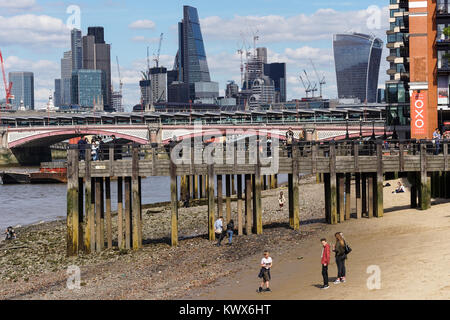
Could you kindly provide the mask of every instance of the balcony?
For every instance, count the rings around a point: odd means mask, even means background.
[[[448,0],[438,0],[436,6],[436,18],[441,21],[444,20],[450,20],[450,1]]]

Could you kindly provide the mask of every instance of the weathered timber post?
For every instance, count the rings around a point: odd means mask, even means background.
[[[101,196],[101,223],[100,228],[101,232],[102,247],[101,245],[102,251],[105,247],[105,193],[104,178],[101,178],[100,190]]]
[[[122,177],[118,177],[117,182],[117,193],[118,201],[117,205],[118,209],[117,210],[118,214],[117,216],[118,236],[118,246],[121,250],[125,248],[124,230],[123,223],[123,179]]]
[[[171,208],[171,246],[178,246],[178,188],[177,183],[176,166],[173,161],[170,161],[170,178]]]
[[[330,174],[328,173],[324,173],[324,183],[325,203],[325,219],[328,224],[331,224],[331,195]]]
[[[208,201],[208,220],[209,240],[214,242],[215,238],[215,232],[214,228],[215,218],[215,213],[214,206],[215,208],[214,189],[214,181],[215,183],[214,174],[214,169],[213,165],[208,165],[207,193]]]
[[[336,181],[337,183],[336,166],[336,149],[335,142],[331,141],[329,145],[330,149],[330,208],[331,220],[331,224],[337,224],[338,222],[338,218],[337,197],[337,188]]]
[[[194,185],[193,192],[194,192],[193,195],[193,199],[198,199],[199,197],[199,190],[198,177],[197,175],[193,175],[193,187]]]
[[[217,209],[218,215],[218,217],[223,217],[223,179],[222,175],[218,175],[216,176],[217,182],[217,203],[218,211]]]
[[[263,175],[262,178],[262,190],[266,191],[267,189],[268,191],[267,176],[268,175]]]
[[[418,199],[417,178],[417,173],[415,172],[408,172],[408,180],[411,186],[410,198],[411,202],[411,208],[417,208],[418,206]]]
[[[245,210],[246,220],[245,218],[246,224],[245,222],[246,230],[246,234],[249,235],[252,233],[252,212],[251,208],[252,190],[251,175],[246,173],[245,178]]]
[[[299,149],[297,144],[294,144],[292,151],[292,173],[289,177],[291,181],[289,186],[291,187],[289,200],[290,204],[290,224],[293,229],[297,231],[300,230],[300,220],[299,197],[299,165],[298,161],[300,156],[299,153]]]
[[[363,214],[366,216],[368,215],[368,205],[367,186],[367,175],[366,173],[362,173],[361,176],[361,185],[362,189],[361,191],[362,199],[362,203],[361,207],[362,213]]]
[[[231,219],[231,177],[230,175],[226,175],[226,216],[226,222],[228,223]]]
[[[131,199],[131,177],[125,177],[125,188],[124,186],[125,192],[125,249],[128,249],[127,250],[131,249],[131,214],[132,210]]]
[[[235,179],[235,175],[231,175],[231,193],[232,195],[236,195],[237,194],[236,190]]]
[[[139,149],[137,146],[133,146],[132,153],[132,235],[133,249],[136,250],[140,249],[142,246],[142,238],[139,236],[143,233],[141,231],[142,227],[141,216],[141,207],[139,191]]]
[[[84,250],[84,223],[86,219],[84,213],[84,179],[81,177],[79,177],[78,202],[78,215],[79,219],[78,228],[78,237],[79,241],[78,252]]]
[[[355,187],[356,207],[356,218],[358,219],[362,217],[362,208],[361,189],[361,175],[360,173],[356,173],[355,176]]]
[[[207,198],[207,176],[202,176],[202,198]]]
[[[428,176],[427,169],[427,163],[426,144],[421,142],[420,147],[421,170],[420,177],[420,202],[421,210],[426,210],[431,208],[431,180]]]
[[[106,217],[105,215],[106,221],[107,242],[107,248],[110,249],[112,248],[112,224],[111,203],[111,188],[110,177],[106,177],[105,180],[105,185],[106,205]]]
[[[101,228],[102,222],[102,199],[103,195],[101,186],[103,182],[103,178],[95,178],[95,207],[96,237],[96,252],[100,252],[103,250],[104,242],[104,238],[102,232],[102,226]]]
[[[377,166],[376,181],[376,185],[374,186],[376,193],[375,198],[376,202],[376,206],[375,211],[374,213],[377,218],[381,218],[384,214],[383,187],[384,178],[383,173],[383,160],[382,145],[382,141],[377,141]]]
[[[338,197],[337,199],[338,205],[338,209],[339,223],[343,223],[345,220],[345,175],[341,173],[337,173],[337,193]]]
[[[68,177],[67,192],[67,256],[74,256],[78,254],[80,242],[79,235],[79,184],[78,149],[68,149],[68,159],[67,164],[68,168],[67,175]]]
[[[351,185],[352,177],[351,173],[346,173],[345,176],[345,220],[350,220],[351,216]]]
[[[374,189],[374,175],[373,173],[369,173],[368,176],[368,218],[373,218],[374,216],[374,209],[375,211],[374,204],[375,204],[374,195],[375,190]]]
[[[187,199],[189,197],[187,196],[188,190],[187,181],[187,177],[186,175],[182,175],[180,179],[180,192],[181,200],[183,201]]]
[[[257,163],[255,169],[254,181],[253,188],[253,229],[256,234],[259,235],[263,234],[262,215],[262,210],[261,187],[261,167],[260,163],[259,152],[257,154]]]
[[[85,153],[85,214],[86,218],[85,220],[84,243],[84,249],[85,253],[90,253],[95,251],[95,208],[94,206],[95,200],[92,193],[94,188],[93,187],[93,180],[91,177],[91,153],[88,149]]]
[[[243,202],[242,197],[242,175],[238,174],[240,175],[237,175],[237,212],[238,224],[237,222],[238,228],[238,235],[243,235],[243,227],[242,206]]]

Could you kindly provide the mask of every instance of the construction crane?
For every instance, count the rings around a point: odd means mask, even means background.
[[[319,82],[320,90],[320,98],[324,97],[323,96],[323,86],[326,84],[325,75],[322,76],[322,78],[320,77],[312,60],[310,58],[310,61],[313,67],[315,73]]]
[[[304,72],[304,73],[307,81],[309,85],[310,91],[311,93],[312,91],[312,98],[316,97],[315,96],[315,92],[319,91],[318,90],[317,87],[317,83],[313,82],[312,84],[311,81],[309,79],[308,75],[305,69]]]
[[[160,55],[162,43],[164,34],[162,33],[161,32],[159,43],[159,45],[156,57],[154,59],[156,66],[157,69],[159,66]]]
[[[300,73],[299,77],[305,89],[306,97],[307,99],[309,96],[309,92],[310,94],[311,90],[310,86],[307,86],[301,74]]]
[[[120,108],[122,108],[123,96],[123,83],[121,77],[120,70],[120,66],[118,56],[116,56],[117,65],[119,80],[119,84],[120,104]],[[117,111],[119,111],[118,109]]]
[[[4,84],[6,101],[5,104],[5,108],[8,109],[9,107],[10,101],[13,97],[11,94],[12,84],[13,86],[12,82],[10,82],[8,83],[6,76],[4,65],[4,62],[1,50],[0,51],[0,62],[2,70],[3,80]]]

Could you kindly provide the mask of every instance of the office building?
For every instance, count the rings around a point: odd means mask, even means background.
[[[120,91],[113,91],[112,94],[112,106],[113,110],[111,111],[124,112],[124,109],[122,103],[122,95]]]
[[[78,70],[83,68],[83,62],[82,53],[83,49],[82,44],[82,35],[81,30],[75,29],[74,28],[71,32],[71,41],[72,63],[72,71]]]
[[[61,104],[66,106],[71,104],[72,99],[71,98],[72,91],[71,87],[72,79],[72,51],[64,52],[64,56],[61,60]]]
[[[13,83],[11,93],[14,97],[12,104],[13,108],[17,110],[21,105],[25,107],[25,109],[30,110],[34,110],[34,74],[31,72],[9,72],[9,82]]]
[[[141,104],[145,107],[151,104],[152,102],[152,95],[151,80],[142,80],[139,82],[141,94]]]
[[[383,42],[381,39],[368,35],[357,33],[348,33],[344,34],[335,34],[333,37],[333,45],[337,83],[338,95],[339,99],[355,98],[359,99],[362,103],[368,102],[369,103],[377,101],[377,93],[380,65],[383,46]]]
[[[264,75],[268,77],[273,80],[274,84],[275,92],[275,102],[286,102],[287,98],[286,81],[286,63],[269,63],[271,64],[264,63]]]
[[[173,83],[173,82],[178,81],[178,72],[175,68],[174,70],[167,71],[167,86],[168,86]]]
[[[198,82],[206,83],[211,81],[207,60],[200,24],[198,13],[196,8],[189,6],[183,6],[183,20],[178,24],[179,42],[179,47],[174,65],[174,69],[178,71],[178,81],[189,84],[189,98],[193,100],[200,97],[196,96],[195,87],[195,83]]]
[[[104,74],[104,83],[102,83],[102,92],[105,105],[111,106],[112,104],[111,98],[112,94],[111,89],[111,60],[110,56],[111,48],[110,44],[106,44],[104,40],[104,32],[103,27],[88,27],[88,35],[82,38],[83,54],[83,69],[96,70],[101,70]]]
[[[390,28],[387,32],[387,47],[389,51],[387,59],[390,65],[387,71],[389,78],[385,85],[385,100],[387,104],[387,125],[407,125],[410,121],[410,106],[409,83],[409,25],[408,0],[392,0],[390,6]]]
[[[163,102],[167,102],[167,68],[161,67],[150,68],[151,89],[152,93],[152,100],[151,98],[152,103]]]
[[[77,105],[81,107],[86,107],[93,108],[97,105],[103,105],[104,103],[103,98],[102,85],[104,82],[104,73],[100,70],[91,70],[81,69],[79,70],[73,71],[72,78],[72,104]]]
[[[236,98],[239,94],[239,87],[234,81],[230,81],[227,85],[226,87],[225,96],[227,98]]]
[[[190,89],[189,84],[181,82],[175,81],[168,86],[168,102],[171,103],[189,103],[190,99],[189,95],[190,93]]]
[[[55,107],[59,108],[62,105],[61,100],[61,94],[62,88],[61,83],[62,83],[61,79],[55,79],[55,88],[53,96],[54,98],[54,103]]]
[[[254,106],[262,104],[268,104],[275,103],[275,90],[273,82],[269,77],[265,76],[261,76],[260,78],[254,80],[252,86],[252,94],[250,97],[248,102],[250,106]]]

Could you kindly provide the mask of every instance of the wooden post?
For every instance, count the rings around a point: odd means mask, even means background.
[[[294,145],[292,152],[293,157],[292,158],[292,175],[289,177],[292,179],[291,184],[291,188],[289,202],[292,202],[290,214],[290,223],[292,228],[297,231],[300,230],[300,225],[299,190],[299,173],[298,164],[299,154],[299,150],[298,146]]]
[[[418,199],[417,178],[417,173],[415,172],[409,172],[408,175],[408,180],[411,185],[411,199],[410,197],[411,203],[411,208],[417,208],[418,206]]]
[[[170,177],[171,185],[170,183],[171,203],[171,246],[178,246],[178,188],[177,184],[176,165],[170,160]]]
[[[427,172],[427,161],[426,148],[426,144],[422,143],[420,146],[421,169],[420,178],[420,202],[421,210],[426,210],[431,208],[431,180]]]
[[[246,173],[245,178],[245,202],[246,228],[246,234],[249,235],[252,233],[252,213],[251,208],[252,190],[251,175]]]
[[[108,178],[105,178],[105,184],[106,204],[106,217],[105,215],[106,221],[107,241],[107,248],[110,249],[112,248],[112,225],[111,204],[111,188],[110,177],[106,177]]]
[[[231,187],[232,193],[230,194],[235,195],[237,194],[236,190],[235,179],[235,175],[231,175]]]
[[[79,177],[78,187],[78,218],[79,216],[78,225],[78,241],[79,245],[78,246],[78,250],[79,252],[83,250],[84,250],[84,226],[86,219],[86,217],[84,213],[84,179],[81,177]]]
[[[341,173],[337,174],[337,185],[338,203],[338,207],[339,223],[343,223],[345,220],[345,175]]]
[[[95,251],[95,208],[94,206],[95,200],[92,193],[94,189],[93,186],[93,180],[91,177],[91,155],[90,150],[86,150],[85,155],[85,211],[86,219],[85,223],[84,240],[84,245],[85,253],[89,254]]]
[[[336,181],[337,183],[336,166],[336,153],[335,144],[333,140],[331,143],[330,141],[330,208],[331,220],[331,224],[337,224],[338,222],[337,196],[337,186]]]
[[[356,205],[356,218],[358,219],[362,217],[362,208],[361,189],[361,175],[360,173],[356,173],[355,176],[355,185]]]
[[[103,182],[103,178],[95,178],[95,207],[96,237],[96,251],[100,253],[103,249],[104,244],[103,240],[102,227],[101,229],[102,219],[102,202],[101,197],[102,199],[103,195],[101,191],[101,185]]]
[[[254,213],[253,222],[253,227],[254,231],[257,235],[261,235],[263,233],[262,214],[262,210],[261,187],[261,168],[259,158],[259,151],[258,156],[254,178],[253,195],[253,209]]]
[[[100,227],[101,233],[101,241],[102,243],[101,245],[102,251],[105,247],[105,197],[104,178],[101,178],[100,190],[101,196],[101,223]]]
[[[238,229],[238,235],[243,235],[243,230],[242,203],[242,175],[238,174],[240,175],[237,175],[237,211],[238,223],[237,221]]]
[[[78,165],[79,153],[78,149],[71,149],[68,150],[68,159],[67,164],[68,168],[67,175],[68,178],[67,191],[67,256],[74,256],[78,254],[79,246],[79,202],[79,170]]]
[[[228,223],[231,219],[231,177],[230,175],[226,175],[226,222]]]
[[[180,179],[180,192],[181,200],[183,201],[187,199],[188,198],[187,193],[188,195],[187,176],[183,175]]]
[[[123,222],[123,179],[122,177],[118,177],[117,183],[118,211],[117,209],[118,214],[117,218],[118,234],[118,245],[119,249],[124,249],[125,247],[124,231]]]
[[[383,185],[384,181],[383,170],[383,160],[382,145],[382,141],[377,141],[377,166],[376,181],[374,181],[375,185],[374,186],[376,194],[375,193],[374,200],[376,201],[374,205],[376,206],[374,213],[377,218],[380,218],[384,216],[383,192],[384,187]]]
[[[129,250],[130,248],[131,250],[131,206],[132,208],[131,201],[131,177],[125,177],[125,249]]]
[[[201,198],[199,196],[199,185],[198,181],[199,183],[198,177],[197,175],[193,175],[193,184],[194,188],[193,190],[194,194],[193,195],[193,199]]]
[[[328,173],[324,173],[324,183],[325,203],[325,219],[328,224],[331,224],[331,195],[330,174]]]
[[[217,175],[217,195],[218,217],[223,217],[223,180],[222,175]]]
[[[215,238],[215,232],[214,228],[215,218],[214,206],[215,208],[214,189],[214,169],[213,165],[208,165],[208,185],[207,189],[208,205],[208,212],[209,240],[214,242]]]
[[[345,176],[345,220],[350,220],[351,218],[351,183],[352,177],[351,173],[346,173]]]
[[[207,176],[202,176],[202,191],[203,193],[202,198],[206,198],[207,196]]]
[[[362,189],[362,207],[361,205],[362,214],[366,215],[368,214],[368,210],[367,203],[368,203],[367,198],[367,175],[366,173],[362,173],[362,181],[361,185]]]
[[[369,173],[368,176],[368,216],[369,218],[373,218],[374,216],[374,209],[375,211],[374,204],[374,175],[373,173]]]
[[[137,146],[133,146],[132,153],[132,237],[133,249],[136,250],[140,249],[142,246],[142,238],[139,236],[142,234],[141,211],[141,207],[139,191],[139,149]]]

